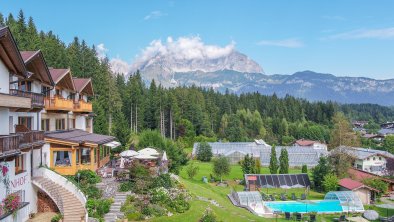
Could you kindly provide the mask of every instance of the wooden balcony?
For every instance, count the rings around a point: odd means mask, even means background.
[[[18,153],[19,153],[20,137],[21,136],[17,135],[13,134],[14,135],[8,135],[0,136],[0,156],[4,156],[11,155]]]
[[[10,89],[10,95],[20,97],[30,98],[31,100],[31,110],[35,112],[40,110],[44,108],[44,95],[40,93],[29,92],[20,90],[12,89]],[[27,111],[25,110],[19,110],[22,111]]]
[[[73,112],[78,113],[88,113],[92,112],[92,103],[88,102],[86,102],[83,100],[79,100],[78,102],[74,103],[74,108]]]
[[[69,99],[66,99],[56,96],[57,97],[45,98],[45,109],[46,111],[61,112],[66,112],[73,111],[74,109],[74,104],[73,100]]]
[[[32,107],[32,101],[30,97],[25,97],[16,95],[8,94],[4,94],[0,93],[0,107],[4,107],[16,109],[31,109]]]
[[[20,136],[20,147],[27,147],[43,145],[44,143],[44,131],[30,131],[28,132],[24,132],[18,133],[16,134]]]

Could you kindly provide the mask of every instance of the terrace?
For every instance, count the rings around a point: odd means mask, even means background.
[[[31,108],[34,109],[40,109],[44,108],[44,95],[40,93],[37,93],[25,91],[13,89],[10,89],[10,95],[20,97],[31,98]]]

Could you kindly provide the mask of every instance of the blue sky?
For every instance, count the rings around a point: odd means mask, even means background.
[[[203,44],[223,47],[234,44],[236,49],[259,63],[267,74],[290,74],[297,71],[308,70],[345,76],[363,76],[381,79],[394,78],[394,1],[385,0],[379,1],[366,0],[294,1],[229,1],[189,1],[185,0],[165,1],[95,1],[91,0],[81,1],[38,1],[0,0],[0,12],[5,15],[9,13],[17,14],[21,8],[27,17],[32,15],[38,28],[46,31],[53,30],[68,44],[76,35],[84,39],[90,44],[100,45],[103,52],[110,58],[131,64],[138,55],[144,54],[144,50],[153,40],[162,40],[164,45],[169,36],[176,40],[181,37],[192,38],[198,36]]]

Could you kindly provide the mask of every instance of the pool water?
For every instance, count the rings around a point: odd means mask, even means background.
[[[341,205],[340,206],[340,201],[334,200],[316,200],[312,201],[304,202],[291,201],[269,202],[264,202],[264,205],[271,209],[272,211],[293,212],[297,212],[301,213],[310,212],[332,213],[337,212],[343,212],[343,209]]]

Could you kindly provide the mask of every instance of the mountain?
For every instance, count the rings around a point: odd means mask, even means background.
[[[258,92],[262,94],[272,95],[274,93],[279,96],[282,97],[288,94],[297,97],[304,98],[311,101],[325,101],[330,100],[342,103],[372,103],[391,106],[394,105],[394,79],[382,80],[360,77],[340,77],[330,74],[317,73],[312,71],[297,72],[291,75],[283,75],[279,74],[271,75],[265,75],[263,69],[260,65],[243,54],[234,50],[227,55],[216,58],[207,58],[191,59],[179,58],[173,55],[164,55],[159,53],[150,59],[145,61],[133,64],[133,70],[139,69],[144,80],[148,82],[153,79],[165,87],[171,87],[180,85],[184,85],[188,86],[193,85],[204,87],[211,87],[221,92],[225,92],[227,88],[231,92],[237,93]]]

